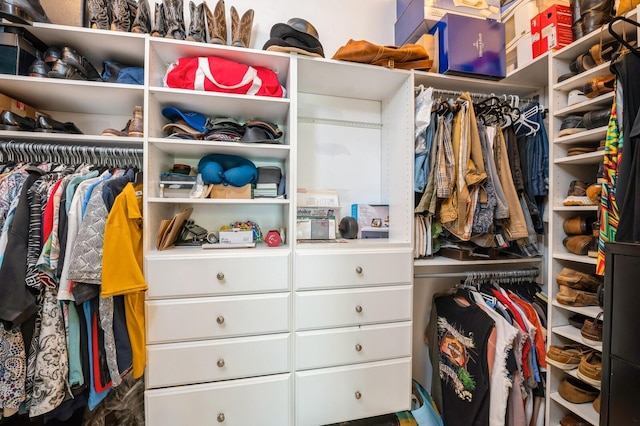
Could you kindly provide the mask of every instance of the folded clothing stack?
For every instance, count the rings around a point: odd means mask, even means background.
[[[262,120],[250,120],[242,124],[233,118],[225,117],[211,118],[194,111],[187,111],[174,107],[164,107],[161,113],[171,121],[163,126],[163,131],[173,138],[229,142],[264,143],[281,144],[283,133],[276,124]]]

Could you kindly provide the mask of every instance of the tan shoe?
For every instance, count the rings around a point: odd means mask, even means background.
[[[558,303],[569,306],[581,307],[588,306],[597,306],[598,304],[596,293],[573,289],[567,286],[559,285],[560,289],[556,296]]]
[[[584,290],[590,292],[597,292],[598,286],[602,283],[603,279],[599,275],[585,273],[565,267],[559,273],[556,278],[557,283],[577,290]]]
[[[558,388],[559,395],[566,400],[572,403],[578,404],[592,402],[596,399],[599,393],[598,390],[576,378],[569,376],[563,380]]]
[[[571,370],[575,368],[580,364],[581,360],[584,356],[592,351],[579,345],[563,345],[565,346],[550,345],[546,355],[546,361],[554,366],[563,370]]]
[[[601,311],[596,318],[592,320],[589,319],[585,320],[583,327],[581,329],[581,336],[583,341],[588,344],[594,345],[598,345],[602,344],[603,330],[603,323],[601,319],[603,314]]]
[[[250,44],[254,13],[253,9],[246,10],[241,19],[236,9],[232,6],[230,9],[232,41],[231,44],[234,46],[248,48]]]
[[[218,0],[214,8],[213,14],[211,14],[208,8],[205,9],[205,13],[209,30],[209,43],[215,44],[226,45],[227,43],[227,29],[224,0]]]
[[[142,106],[135,106],[133,112],[133,117],[130,122],[128,130],[128,137],[143,137],[144,133],[144,129],[143,112]]]
[[[566,235],[586,235],[592,232],[592,225],[597,219],[593,217],[580,216],[576,216],[563,220],[563,229]]]
[[[583,357],[578,365],[577,376],[585,382],[599,389],[601,385],[602,371],[602,357],[600,353],[594,351]]]
[[[588,253],[588,249],[592,239],[591,235],[572,235],[567,237],[563,240],[563,244],[568,251],[574,254],[578,255],[582,255],[586,256]]]

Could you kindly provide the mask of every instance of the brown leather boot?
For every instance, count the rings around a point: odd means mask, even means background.
[[[107,4],[107,0],[86,0],[86,3],[90,28],[96,29],[107,30],[109,29],[109,10]]]
[[[151,25],[150,8],[148,0],[139,0],[137,11],[135,18],[133,22],[131,32],[136,33],[149,34],[151,31]]]
[[[143,115],[143,111],[142,106],[135,106],[133,112],[133,116],[128,129],[128,137],[143,137],[144,133]]]
[[[154,13],[154,21],[152,29],[150,35],[156,37],[164,37],[166,34],[166,23],[164,15],[164,7],[163,3],[156,3]]]
[[[190,22],[189,29],[187,35],[186,40],[191,41],[201,42],[205,40],[205,35],[206,31],[203,5],[205,4],[204,0],[200,5],[196,6],[194,2],[190,0],[189,4],[190,16]]]
[[[224,0],[218,0],[214,9],[214,12],[212,17],[207,16],[207,18],[209,29],[209,43],[225,45],[227,44],[227,27],[225,13],[225,5]]]
[[[183,8],[183,0],[163,0],[164,8],[164,13],[167,29],[165,37],[168,38],[180,40],[185,40],[186,36]]]
[[[230,12],[231,14],[232,42],[232,46],[248,48],[250,43],[253,19],[254,15],[254,10],[252,9],[247,10],[243,15],[241,19],[235,7],[231,6]]]
[[[131,24],[129,8],[127,0],[111,0],[112,21],[111,22],[110,29],[113,31],[119,31],[128,32],[130,28]]]

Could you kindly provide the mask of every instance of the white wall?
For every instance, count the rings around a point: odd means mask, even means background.
[[[251,43],[251,48],[260,49],[269,38],[269,33],[272,26],[277,23],[286,23],[290,18],[297,17],[302,18],[312,23],[318,32],[326,57],[330,58],[336,51],[350,39],[359,40],[364,39],[380,45],[392,45],[394,41],[394,25],[396,18],[396,0],[227,0],[225,4],[226,8],[227,23],[230,32],[229,10],[231,6],[235,7],[241,15],[250,8],[254,9],[254,22]],[[184,12],[187,29],[189,20],[189,0],[184,0]],[[216,0],[207,0],[207,4],[212,10],[216,4]],[[159,4],[162,0],[150,0],[152,14],[155,2]],[[196,6],[201,0],[195,0]]]

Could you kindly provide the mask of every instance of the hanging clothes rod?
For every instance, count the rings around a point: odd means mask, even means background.
[[[142,148],[107,147],[99,146],[69,145],[23,142],[8,141],[0,141],[0,154],[3,161],[48,161],[74,163],[89,162],[95,163],[116,162],[123,164],[132,164],[140,167],[142,164],[143,152]]]
[[[505,101],[509,101],[514,95],[507,94],[503,93],[486,93],[468,92],[472,99],[485,99],[489,98],[494,97],[500,98]],[[434,94],[446,95],[455,96],[459,96],[463,93],[467,93],[467,91],[459,90],[452,90],[432,88]],[[519,102],[527,103],[538,102],[539,100],[538,96],[531,98],[524,98],[517,96]],[[414,88],[417,94],[420,91],[425,89],[424,85],[421,85]]]
[[[414,274],[414,278],[468,278],[479,279],[522,278],[537,277],[539,274],[539,268],[530,268],[532,269],[516,270],[497,270],[457,272],[449,273],[422,273]]]

